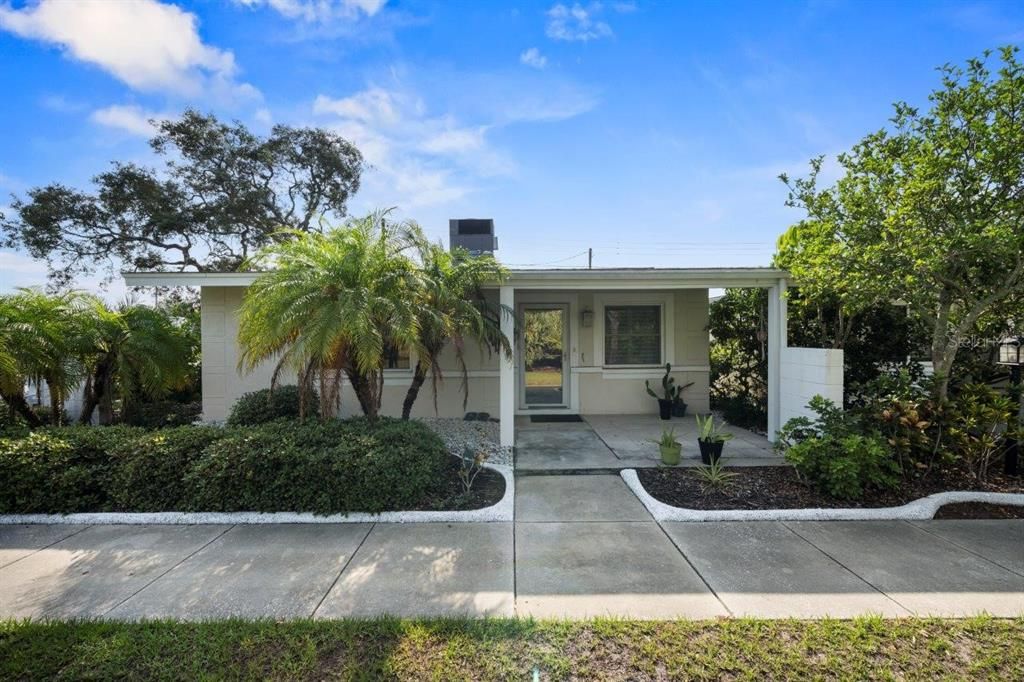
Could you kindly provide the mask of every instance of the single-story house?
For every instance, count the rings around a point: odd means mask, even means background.
[[[512,362],[494,353],[466,351],[469,399],[464,411],[460,374],[451,355],[441,360],[442,373],[449,378],[440,385],[436,403],[439,417],[462,417],[465,411],[484,412],[499,418],[502,445],[513,445],[516,414],[640,414],[657,412],[657,403],[645,392],[645,379],[657,388],[668,362],[678,384],[693,382],[683,396],[694,413],[709,410],[709,289],[763,287],[770,291],[767,330],[769,354],[768,399],[769,438],[816,393],[842,400],[842,351],[787,348],[786,338],[786,271],[765,267],[705,268],[523,269],[510,271],[508,278],[485,294],[516,311],[520,323]],[[244,375],[238,371],[238,312],[246,291],[259,273],[142,273],[124,273],[128,286],[198,287],[201,298],[203,419],[207,421],[222,421],[241,394],[270,386],[272,362]],[[416,359],[397,352],[386,369],[382,414],[398,416]],[[479,246],[480,222],[490,223],[493,237],[493,222],[452,220],[452,244]],[[428,381],[414,407],[413,416],[434,416],[434,401]],[[342,415],[354,414],[360,408],[350,387],[342,390]],[[514,337],[515,321],[506,315],[502,323],[509,338]],[[460,223],[472,223],[470,239],[459,239]],[[524,335],[523,328],[543,329],[543,333]]]

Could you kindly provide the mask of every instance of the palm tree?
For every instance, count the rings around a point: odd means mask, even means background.
[[[265,248],[250,263],[251,267],[268,268],[248,289],[240,311],[239,340],[242,352],[238,368],[249,372],[270,358],[278,358],[271,384],[273,389],[285,367],[295,371],[304,396],[319,381],[322,418],[333,416],[339,406],[341,374],[348,376],[364,414],[375,419],[381,406],[384,361],[388,348],[413,346],[418,338],[418,317],[414,308],[418,281],[415,264],[406,253],[412,246],[415,227],[408,223],[390,223],[386,211],[350,221],[342,228],[320,233],[285,232],[287,238]]]
[[[2,392],[6,402],[33,426],[39,425],[39,419],[26,413],[28,405],[23,396],[24,381],[31,381],[37,385],[46,384],[50,399],[51,420],[55,425],[61,422],[65,400],[72,389],[81,383],[84,373],[80,343],[82,326],[89,297],[79,292],[68,292],[49,296],[38,289],[22,288],[15,294],[5,297],[0,315],[7,337],[4,341],[6,355],[4,375]]]
[[[402,419],[409,419],[413,405],[429,373],[432,381],[434,408],[437,413],[437,387],[443,377],[439,361],[443,349],[450,344],[462,376],[463,411],[468,403],[468,376],[464,355],[467,339],[471,339],[487,351],[511,357],[512,351],[511,341],[500,330],[501,315],[514,315],[513,311],[503,306],[491,304],[483,295],[483,285],[500,282],[506,276],[503,267],[490,255],[472,256],[462,249],[452,253],[439,244],[429,242],[420,235],[417,244],[421,269],[418,315],[419,336],[415,345],[418,352],[412,382],[403,401]]]
[[[186,334],[176,326],[170,316],[162,310],[127,302],[112,310],[97,299],[93,299],[89,324],[83,335],[86,340],[87,370],[83,411],[80,417],[81,423],[90,423],[94,410],[99,409],[99,423],[113,424],[115,398],[120,398],[123,411],[128,402],[142,396],[157,397],[187,381],[189,372],[188,364],[189,342]]]

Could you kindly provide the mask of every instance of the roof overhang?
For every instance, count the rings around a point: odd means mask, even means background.
[[[619,269],[601,269],[511,270],[505,283],[517,289],[660,289],[757,288],[774,286],[781,280],[789,280],[786,270],[771,268],[689,268],[681,269],[659,268],[623,268]],[[247,287],[258,277],[259,273],[251,272],[223,273],[186,273],[136,272],[123,274],[126,284],[135,287]]]

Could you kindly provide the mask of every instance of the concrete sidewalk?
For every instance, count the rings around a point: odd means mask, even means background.
[[[299,617],[483,615],[587,616],[608,615],[642,618],[738,616],[789,617],[846,617],[860,614],[969,616],[982,612],[1000,616],[1024,616],[1024,521],[836,522],[806,523],[655,523],[618,477],[612,476],[521,477],[517,483],[515,524],[369,524],[240,526],[0,526],[0,617],[172,618],[197,619],[230,616],[288,618]]]

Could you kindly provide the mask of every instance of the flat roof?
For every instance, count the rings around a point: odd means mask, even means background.
[[[590,289],[763,287],[775,285],[780,279],[789,279],[789,274],[784,270],[766,267],[684,268],[652,268],[598,268],[510,269],[505,284],[521,289]],[[167,287],[184,286],[207,287],[244,287],[249,285],[259,276],[258,272],[207,273],[190,272],[124,272],[123,276],[128,286],[147,287]]]

